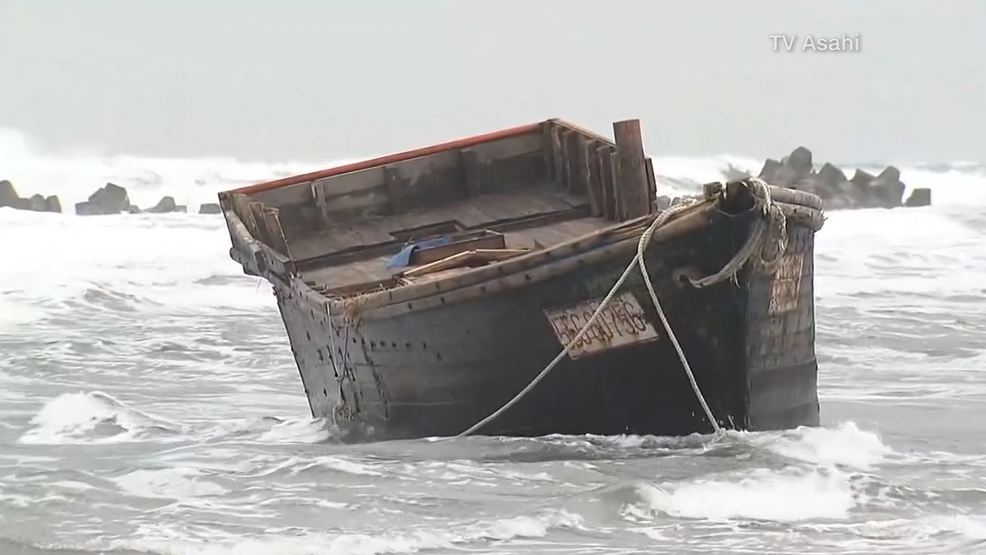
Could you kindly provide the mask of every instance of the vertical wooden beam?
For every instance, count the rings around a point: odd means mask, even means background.
[[[249,206],[256,229],[255,237],[265,243],[271,245],[270,235],[264,217],[264,211],[265,205],[259,202],[251,202]]]
[[[651,157],[646,157],[645,164],[646,162],[646,171],[648,183],[648,201],[652,206],[656,199],[656,178]],[[654,212],[653,208],[651,208],[650,212]]]
[[[613,150],[610,145],[604,144],[596,148],[596,156],[601,189],[602,191],[602,209],[603,215],[606,219],[614,221],[617,219],[616,206],[616,192],[614,186],[614,182],[613,165],[611,159],[613,155]]]
[[[555,125],[555,119],[551,119],[541,123],[541,149],[545,175],[546,179],[550,180],[554,178],[554,172],[555,168],[552,130]]]
[[[310,187],[314,205],[318,213],[318,221],[319,229],[323,230],[328,229],[331,220],[328,214],[328,202],[325,195],[324,185],[318,183],[318,181],[313,181]]]
[[[609,174],[609,180],[611,184],[611,189],[613,201],[612,212],[612,217],[613,221],[620,221],[623,208],[623,201],[621,198],[621,190],[618,179],[618,159],[615,147],[610,147],[607,156],[607,167]]]
[[[234,193],[232,197],[233,209],[249,232],[256,238],[258,234],[257,225],[250,207],[249,197],[241,193]]]
[[[559,182],[566,191],[573,192],[573,181],[571,169],[573,154],[571,146],[571,138],[574,133],[570,130],[562,128],[560,137],[561,141],[562,162],[561,169],[561,173]]]
[[[264,207],[263,212],[263,218],[265,222],[270,241],[268,244],[277,251],[290,258],[291,256],[283,229],[279,219],[279,210],[272,207]]]
[[[563,129],[558,125],[552,127],[550,131],[553,167],[553,179],[558,187],[563,188],[567,185],[563,182],[564,166]]]
[[[592,206],[592,199],[589,188],[588,146],[585,138],[580,133],[572,131],[569,136],[569,146],[568,151],[571,155],[569,159],[569,163],[571,180],[571,192],[576,195],[585,195]]]
[[[598,159],[598,141],[592,140],[585,140],[584,144],[587,169],[587,183],[591,214],[595,217],[602,217],[604,213],[603,207],[604,205],[602,185]]]
[[[635,119],[615,122],[613,126],[617,152],[617,184],[621,208],[620,220],[625,220],[649,214],[652,206],[649,197],[649,188],[639,120]]]

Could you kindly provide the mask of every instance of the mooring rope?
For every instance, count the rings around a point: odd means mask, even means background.
[[[721,429],[706,401],[683,351],[664,312],[645,265],[644,253],[652,238],[655,231],[676,215],[693,204],[684,203],[672,207],[659,214],[643,233],[638,242],[637,251],[629,264],[588,320],[579,331],[532,381],[500,408],[456,436],[461,437],[470,435],[500,416],[522,399],[558,365],[591,327],[625,282],[635,267],[639,267],[654,306],[683,366],[694,393],[715,433],[719,434]],[[757,178],[751,178],[746,181],[752,186],[756,209],[768,220],[776,253],[772,259],[763,259],[765,225],[763,220],[758,220],[744,245],[718,273],[691,282],[698,287],[705,287],[733,277],[756,252],[760,261],[768,267],[775,266],[787,245],[786,226],[783,213],[773,204],[767,183]]]
[[[654,232],[658,228],[659,216],[652,225],[647,228],[638,242],[637,254],[634,260],[639,267],[645,284],[657,313],[675,349],[684,369],[693,391],[715,433],[719,434],[721,430],[719,425],[707,403],[684,353],[665,314],[647,270],[644,257],[645,248],[649,243]]]

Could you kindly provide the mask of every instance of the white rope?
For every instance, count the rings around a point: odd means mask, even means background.
[[[488,423],[494,420],[528,394],[569,352],[572,347],[581,339],[605,308],[631,273],[636,262],[636,256],[627,267],[616,283],[583,327],[575,336],[541,372],[522,390],[503,406],[468,429],[455,436],[462,437],[470,435]]]
[[[643,233],[638,242],[637,252],[620,277],[581,329],[533,380],[504,405],[455,437],[461,437],[470,435],[497,418],[522,399],[568,355],[572,347],[579,342],[613,298],[632,272],[634,266],[638,266],[655,308],[682,364],[694,392],[716,434],[720,434],[721,430],[698,385],[691,368],[663,310],[645,265],[644,252],[651,240],[655,231],[678,213],[691,205],[686,203],[674,206],[658,215]],[[716,274],[691,282],[702,284],[697,286],[704,287],[734,276],[752,255],[757,246],[763,247],[762,243],[764,228],[763,220],[758,220],[743,248]],[[774,206],[770,197],[769,186],[761,180],[752,177],[749,182],[753,187],[756,208],[761,210],[764,216],[771,220],[772,227],[784,230],[785,222],[779,208]],[[781,238],[775,238],[779,249],[773,260],[765,260],[760,256],[761,261],[768,264],[775,264],[786,246],[786,234]],[[774,214],[780,214],[779,226]]]
[[[656,227],[652,224],[641,237],[638,243],[637,254],[635,258],[641,272],[645,286],[646,286],[657,313],[675,349],[689,381],[693,391],[715,433],[719,434],[721,429],[706,401],[694,376],[693,372],[665,314],[646,268],[644,253],[646,247],[649,243]]]

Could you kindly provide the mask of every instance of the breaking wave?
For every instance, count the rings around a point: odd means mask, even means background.
[[[543,537],[552,529],[577,528],[583,521],[579,515],[565,511],[546,511],[535,516],[521,516],[490,521],[407,530],[396,530],[378,534],[358,533],[315,533],[293,534],[287,532],[270,534],[262,537],[213,541],[187,542],[176,541],[172,538],[177,534],[171,530],[148,530],[146,539],[115,541],[111,549],[134,549],[170,555],[222,555],[226,554],[247,555],[285,555],[318,553],[325,555],[367,555],[413,553],[426,550],[459,549],[473,542],[488,541],[505,541]]]
[[[15,130],[0,129],[0,179],[10,179],[22,197],[36,193],[59,195],[65,208],[86,199],[93,191],[108,182],[114,182],[127,188],[132,202],[142,207],[153,206],[163,195],[172,195],[179,205],[187,205],[193,213],[200,203],[215,202],[218,191],[313,170],[333,163],[271,162],[246,162],[231,158],[172,158],[111,155],[94,152],[77,152],[65,154],[46,153],[23,134]]]
[[[208,496],[218,496],[228,493],[226,489],[216,483],[203,479],[200,472],[193,469],[179,468],[169,468],[156,470],[137,470],[111,480],[124,491],[135,496],[150,498],[176,499],[180,500]]]
[[[148,414],[131,407],[105,393],[99,392],[79,392],[62,394],[48,402],[30,422],[33,426],[18,439],[21,444],[57,444],[114,443],[156,438],[180,432],[181,427],[177,424]]]
[[[334,430],[325,419],[304,418],[232,420],[203,426],[177,422],[138,410],[106,393],[96,391],[64,393],[47,402],[30,421],[31,427],[19,437],[18,443],[46,445],[116,443],[144,441],[212,441],[231,440],[269,444],[318,443],[334,438]]]
[[[202,202],[215,202],[218,191],[338,165],[352,160],[252,162],[228,158],[162,158],[104,154],[90,150],[63,154],[46,153],[20,131],[0,128],[0,179],[10,179],[23,197],[36,193],[59,195],[65,208],[83,200],[97,188],[110,181],[126,187],[134,203],[143,207],[151,206],[164,195],[171,195],[193,213]],[[935,204],[986,204],[986,165],[968,162],[937,164],[895,163],[902,170],[902,180],[910,187],[931,187]],[[737,173],[758,174],[764,159],[728,154],[708,157],[654,156],[654,168],[665,194],[673,195],[697,192],[703,183],[724,180]],[[839,165],[849,174],[858,167],[869,171],[883,169],[876,164]],[[381,153],[367,153],[367,158]]]
[[[847,519],[850,511],[858,502],[858,495],[854,490],[849,475],[835,470],[816,470],[806,471],[790,469],[780,471],[758,469],[739,475],[724,476],[716,479],[700,479],[659,486],[647,483],[636,485],[637,500],[624,506],[623,514],[630,519],[648,519],[658,515],[701,519],[724,520],[735,518],[776,521],[797,521],[819,519]]]
[[[753,434],[735,433],[740,437],[747,436],[752,443],[763,447],[786,457],[820,465],[843,465],[858,469],[868,469],[884,461],[895,452],[883,443],[875,432],[861,430],[854,422],[844,422],[833,428],[811,428],[803,427],[790,431]]]

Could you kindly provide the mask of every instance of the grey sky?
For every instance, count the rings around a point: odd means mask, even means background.
[[[811,147],[819,158],[843,161],[983,160],[986,155],[986,2],[744,2],[404,1],[400,2],[111,0],[66,1],[0,0],[0,126],[19,128],[50,148],[97,147],[107,152],[170,156],[230,155],[253,160],[323,160],[376,154],[556,116],[609,134],[613,120],[640,117],[648,150],[653,155],[703,155],[726,152],[760,157],[780,155],[800,143]],[[860,33],[862,53],[774,53],[769,36],[778,33],[823,36]]]

